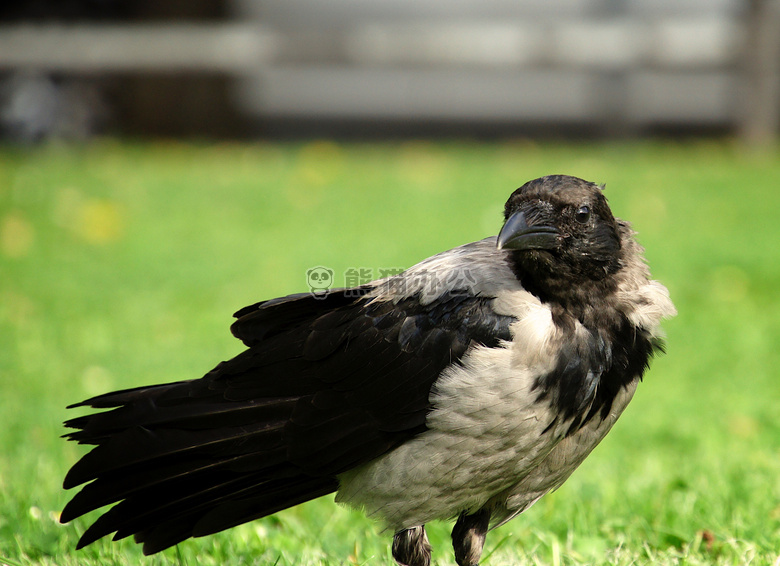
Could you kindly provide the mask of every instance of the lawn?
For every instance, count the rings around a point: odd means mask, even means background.
[[[103,540],[79,552],[73,550],[87,520],[59,526],[58,513],[69,496],[60,486],[65,472],[85,450],[61,439],[63,420],[77,414],[64,406],[110,389],[197,377],[242,350],[228,330],[234,310],[262,299],[307,290],[306,269],[321,265],[333,269],[339,285],[354,268],[366,276],[410,265],[436,252],[497,233],[506,196],[524,181],[544,174],[565,173],[604,183],[615,214],[634,223],[655,277],[668,285],[680,315],[667,323],[668,353],[656,361],[617,427],[563,487],[488,537],[484,565],[665,564],[778,564],[780,540],[780,153],[747,153],[728,141],[567,144],[444,142],[341,144],[331,142],[192,145],[174,143],[126,144],[109,140],[80,147],[0,148],[0,564],[391,565],[388,534],[367,519],[324,498],[209,538],[189,541],[146,560],[132,542]],[[453,565],[448,523],[430,525],[436,565]]]

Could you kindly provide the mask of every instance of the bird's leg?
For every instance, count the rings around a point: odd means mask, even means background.
[[[491,513],[489,509],[484,508],[473,514],[461,513],[452,531],[452,538],[456,561],[459,566],[478,566],[487,534]]]
[[[423,524],[396,532],[393,539],[392,552],[394,558],[399,565],[404,566],[429,566],[431,559],[431,548]]]

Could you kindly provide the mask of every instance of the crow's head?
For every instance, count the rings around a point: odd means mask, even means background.
[[[550,294],[556,295],[572,286],[590,286],[606,280],[621,267],[621,242],[618,221],[614,218],[600,187],[594,184],[572,176],[552,175],[530,181],[515,191],[505,204],[505,223],[497,239],[497,248],[507,250],[514,270],[526,288],[540,295]]]

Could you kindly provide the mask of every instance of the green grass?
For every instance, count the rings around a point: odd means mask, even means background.
[[[61,526],[55,519],[69,495],[60,489],[64,473],[84,450],[60,439],[66,404],[112,389],[196,377],[242,349],[227,331],[234,311],[257,300],[306,290],[305,270],[318,264],[333,268],[339,284],[348,268],[384,269],[408,266],[434,253],[499,231],[502,205],[512,189],[542,174],[566,173],[605,183],[615,214],[634,222],[654,274],[669,287],[680,314],[667,324],[668,354],[657,360],[619,424],[566,484],[519,518],[489,534],[484,564],[776,564],[780,550],[780,154],[747,154],[728,142],[539,145],[528,142],[481,144],[468,142],[367,144],[127,145],[108,141],[81,147],[53,146],[26,151],[0,148],[0,564],[167,564],[390,565],[389,535],[359,514],[322,499],[143,560],[134,543],[101,541],[79,552],[72,550],[87,521]],[[453,564],[447,523],[429,526],[437,565]]]

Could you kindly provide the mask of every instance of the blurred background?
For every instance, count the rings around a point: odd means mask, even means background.
[[[0,128],[5,139],[26,142],[55,137],[84,139],[97,134],[239,138],[258,136],[338,135],[377,137],[388,135],[528,135],[629,136],[664,133],[734,133],[753,143],[764,143],[777,133],[780,102],[780,9],[776,0],[327,0],[170,0],[31,0],[4,4],[0,11]]]

